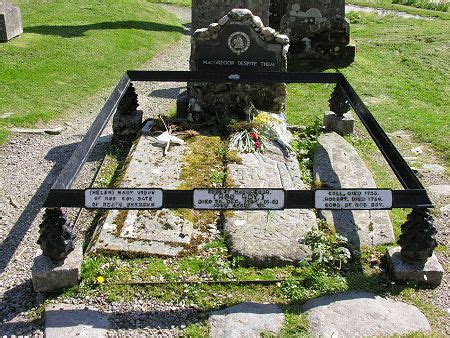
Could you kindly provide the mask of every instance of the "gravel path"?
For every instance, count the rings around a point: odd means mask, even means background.
[[[33,259],[38,249],[36,242],[43,211],[41,207],[52,184],[89,127],[111,91],[109,88],[87,101],[89,105],[78,108],[59,121],[54,121],[53,125],[63,125],[67,128],[61,135],[16,134],[0,151],[0,161],[2,165],[0,171],[0,233],[1,242],[0,251],[0,335],[22,335],[39,334],[42,328],[40,323],[31,323],[24,313],[37,305],[36,294],[32,291],[31,270]],[[164,112],[175,104],[171,97],[179,91],[180,84],[166,83],[158,85],[154,83],[137,84],[136,88],[140,96],[140,107],[147,116]],[[167,70],[187,70],[190,50],[189,38],[187,32],[178,43],[162,53],[143,66],[142,69]],[[75,183],[75,187],[85,187],[89,185],[104,153],[105,143],[99,144]],[[163,6],[181,18],[182,22],[190,22],[190,9],[171,6]],[[107,135],[111,133],[111,126],[107,126],[102,139],[106,141]],[[163,90],[155,91],[156,87]]]

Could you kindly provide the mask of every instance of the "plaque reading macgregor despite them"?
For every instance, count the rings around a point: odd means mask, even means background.
[[[285,202],[285,192],[281,189],[196,189],[194,192],[194,209],[205,210],[222,210],[226,209],[231,210],[280,210],[284,208]]]
[[[391,190],[371,189],[344,189],[342,190],[317,190],[315,193],[315,205],[316,209],[333,210],[382,210],[391,209],[393,200]]]
[[[163,189],[87,189],[85,192],[85,207],[89,209],[128,209],[132,210],[139,209],[161,209],[163,206]]]

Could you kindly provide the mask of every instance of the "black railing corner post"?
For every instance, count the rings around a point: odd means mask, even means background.
[[[60,261],[65,259],[74,248],[75,235],[70,223],[67,219],[67,217],[61,208],[47,208],[43,217],[43,220],[39,227],[39,238],[37,242],[41,247],[43,255],[48,257],[54,261]]]
[[[407,220],[401,227],[402,233],[398,241],[401,248],[401,257],[405,262],[413,264],[422,264],[428,260],[433,254],[434,249],[437,247],[437,242],[435,238],[437,230],[434,226],[434,219],[429,210],[424,208],[422,209],[416,208],[407,216]]]

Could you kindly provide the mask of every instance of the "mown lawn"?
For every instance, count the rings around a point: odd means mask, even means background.
[[[449,66],[450,62],[448,44],[450,37],[450,22],[443,20],[415,20],[354,13],[349,16],[351,23],[352,37],[356,39],[359,51],[355,63],[342,71],[386,131],[409,130],[422,142],[429,143],[437,150],[449,166],[450,162]],[[321,118],[328,106],[327,101],[333,86],[315,85],[290,85],[289,89],[287,109],[290,122],[296,124],[307,124],[316,118]]]
[[[101,0],[93,2],[86,0],[65,0],[33,1],[21,0],[13,2],[21,7],[24,29],[24,34],[6,43],[0,44],[0,115],[12,113],[12,117],[0,119],[0,144],[6,140],[7,134],[6,128],[12,126],[30,126],[40,121],[46,121],[62,114],[82,103],[99,91],[115,84],[125,70],[139,67],[157,53],[177,40],[184,31],[175,16],[161,9],[158,5],[145,0]]]

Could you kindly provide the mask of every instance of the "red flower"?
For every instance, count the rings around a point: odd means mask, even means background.
[[[261,147],[261,143],[257,141],[257,142],[254,143],[255,150],[256,149],[260,149]]]
[[[250,136],[254,141],[258,141],[259,139],[259,135],[258,137],[257,133],[253,132],[251,134],[250,132]]]

